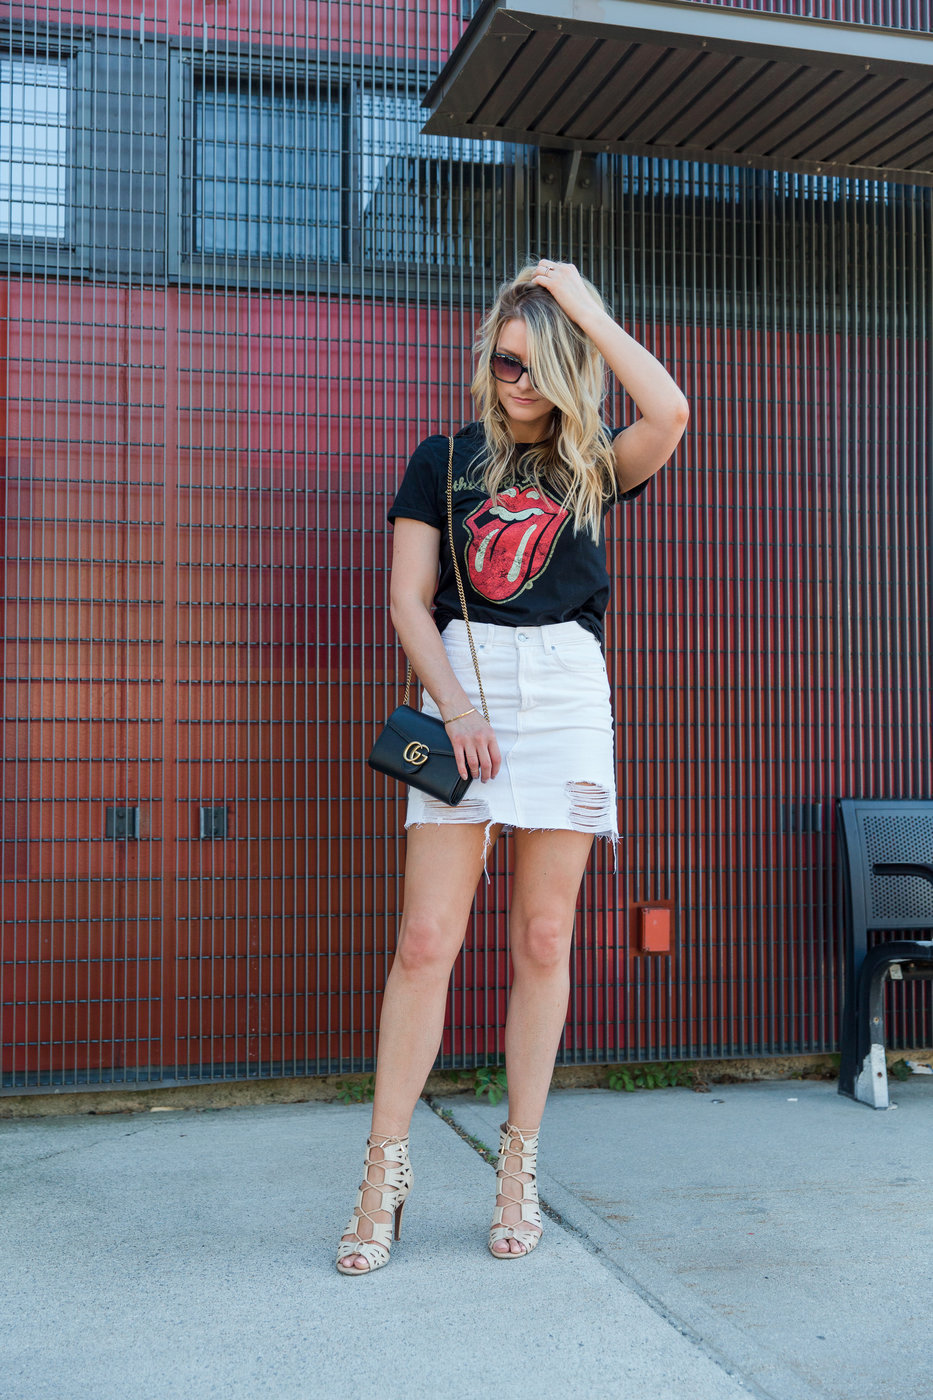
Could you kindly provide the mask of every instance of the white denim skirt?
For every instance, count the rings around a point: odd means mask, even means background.
[[[501,824],[507,828],[581,831],[617,840],[614,728],[606,664],[596,637],[575,621],[537,626],[514,627],[471,623],[488,710],[503,760],[498,775],[488,781],[474,780],[461,804],[453,808],[409,787],[406,825],[465,823]],[[457,619],[446,626],[442,638],[453,669],[473,705],[482,710],[465,624]],[[438,717],[439,709],[427,693],[423,692],[422,711]]]

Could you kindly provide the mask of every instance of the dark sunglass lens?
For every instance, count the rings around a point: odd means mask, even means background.
[[[508,355],[497,353],[492,356],[492,366],[494,375],[506,382],[516,382],[522,377],[523,367],[520,361]]]

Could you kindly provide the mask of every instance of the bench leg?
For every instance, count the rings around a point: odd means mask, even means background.
[[[862,969],[859,1009],[863,1025],[870,1037],[870,1047],[859,1068],[855,1090],[856,1099],[877,1109],[888,1109],[889,1099],[884,1037],[884,986],[890,971],[890,963],[880,960],[872,966],[872,960],[867,960]]]
[[[843,1012],[839,1092],[875,1108],[886,1109],[890,1106],[884,1040],[884,990],[886,978],[893,976],[903,978],[905,964],[910,975],[930,976],[927,970],[916,971],[917,965],[924,969],[933,967],[933,941],[897,940],[875,946],[864,958],[855,976],[847,981]]]
[[[877,1109],[887,1109],[889,1105],[888,1084],[884,1044],[873,1041],[856,1080],[854,1098]]]

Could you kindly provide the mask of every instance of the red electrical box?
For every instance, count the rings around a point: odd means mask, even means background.
[[[655,906],[639,906],[639,937],[640,951],[650,953],[671,953],[671,908]]]

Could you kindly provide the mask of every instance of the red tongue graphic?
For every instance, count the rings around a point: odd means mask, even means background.
[[[532,486],[521,489],[511,488],[499,494],[498,503],[488,500],[466,520],[472,538],[467,550],[467,562],[471,583],[480,594],[494,601],[505,601],[520,593],[546,566],[554,544],[570,512]]]

